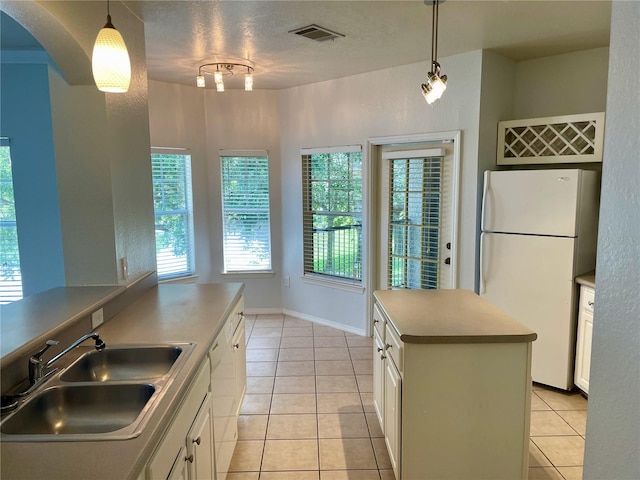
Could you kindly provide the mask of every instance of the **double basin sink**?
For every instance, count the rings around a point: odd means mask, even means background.
[[[136,437],[141,433],[152,412],[190,354],[195,344],[182,343],[155,345],[124,345],[109,347],[102,351],[91,351],[84,354],[37,390],[12,413],[3,420],[0,426],[0,440],[5,441],[67,441],[118,440]]]

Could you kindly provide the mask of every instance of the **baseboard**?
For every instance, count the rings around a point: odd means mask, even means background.
[[[247,315],[270,314],[283,314],[283,312],[282,308],[244,308],[244,314]]]
[[[338,329],[347,332],[355,334],[362,336],[367,336],[365,330],[349,326],[336,322],[328,320],[318,317],[298,312],[293,311],[286,309],[282,309],[282,313],[286,315],[298,318],[322,325]]]

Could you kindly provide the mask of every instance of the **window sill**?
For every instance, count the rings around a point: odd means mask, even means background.
[[[271,278],[275,276],[275,272],[271,270],[266,270],[262,271],[245,271],[221,272],[221,276],[229,278],[245,278],[249,279],[256,278],[264,278],[266,277]]]
[[[165,284],[192,283],[196,283],[200,275],[186,275],[184,276],[179,276],[160,279],[158,280],[158,284]]]
[[[310,274],[302,275],[302,279],[305,283],[333,288],[350,292],[364,294],[365,289],[360,282],[351,281],[349,280],[329,279],[322,276]]]

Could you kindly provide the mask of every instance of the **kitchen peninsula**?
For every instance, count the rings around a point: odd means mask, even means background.
[[[0,477],[12,480],[42,478],[91,479],[131,479],[144,478],[157,448],[174,429],[173,418],[181,414],[185,397],[189,397],[197,384],[208,390],[209,355],[213,343],[217,346],[218,337],[228,338],[229,318],[240,324],[243,284],[193,284],[189,285],[161,285],[150,288],[139,298],[98,328],[101,337],[109,346],[119,344],[155,344],[171,342],[194,343],[189,355],[181,364],[180,370],[171,383],[166,385],[164,392],[147,421],[144,429],[139,436],[126,440],[24,442],[2,441],[0,445],[2,459]],[[34,353],[25,351],[12,351],[12,356]],[[104,295],[110,297],[117,292],[107,291]],[[78,348],[78,353],[89,350]]]
[[[471,291],[461,290],[386,290],[374,292],[374,404],[397,480],[461,479],[527,479],[528,457],[531,387],[531,346],[537,335]]]

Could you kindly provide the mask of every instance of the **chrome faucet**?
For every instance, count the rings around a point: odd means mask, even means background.
[[[82,336],[65,349],[43,364],[42,356],[50,347],[58,344],[60,342],[53,340],[48,340],[43,348],[34,354],[29,359],[29,383],[32,387],[53,373],[58,369],[54,369],[45,373],[46,369],[50,368],[58,360],[87,339],[92,338],[95,342],[95,346],[96,350],[101,351],[107,346],[102,339],[100,339],[98,332],[92,332]]]

